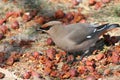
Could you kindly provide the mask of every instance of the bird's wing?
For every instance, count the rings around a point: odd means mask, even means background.
[[[84,24],[78,23],[80,24],[72,24],[65,27],[69,29],[66,29],[68,33],[69,34],[65,36],[70,39],[72,41],[78,44],[79,43],[83,42],[84,40],[92,38],[92,36],[94,36],[94,34],[93,34],[95,29],[97,28],[93,27],[90,27],[92,26],[88,24]]]

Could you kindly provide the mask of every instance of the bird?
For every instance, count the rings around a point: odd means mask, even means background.
[[[89,48],[95,45],[95,44],[99,39],[99,37],[108,31],[118,27],[120,27],[119,24],[109,24],[109,23],[97,26],[89,23],[77,23],[64,25],[62,22],[58,21],[50,21],[50,22],[43,24],[41,28],[38,29],[38,31],[41,30],[49,34],[55,44],[60,48],[68,52],[72,53],[82,51],[86,53],[90,52],[89,51]]]

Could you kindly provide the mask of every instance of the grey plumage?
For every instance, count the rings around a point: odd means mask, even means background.
[[[43,25],[42,27],[51,26],[49,30],[45,31],[46,32],[48,33],[53,40],[57,46],[64,50],[68,52],[86,51],[87,50],[96,43],[96,42],[99,38],[100,35],[106,31],[120,26],[117,24],[106,24],[96,27],[93,25],[92,25],[85,23],[78,23],[74,24],[64,25],[60,22],[56,21],[53,21],[49,22]]]

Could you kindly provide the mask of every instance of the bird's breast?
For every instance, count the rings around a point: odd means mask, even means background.
[[[69,52],[69,51],[73,50],[73,49],[75,45],[75,43],[66,38],[54,38],[56,39],[53,38],[54,43],[60,48],[64,50]]]

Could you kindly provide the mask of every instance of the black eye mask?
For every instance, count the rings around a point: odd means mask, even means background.
[[[51,26],[49,26],[45,28],[41,28],[41,27],[35,30],[38,31],[42,31],[43,33],[47,33],[45,32],[49,30]]]

